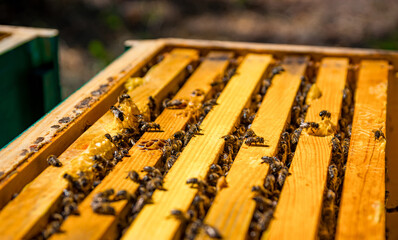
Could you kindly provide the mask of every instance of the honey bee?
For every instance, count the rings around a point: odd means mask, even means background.
[[[151,201],[151,194],[146,192],[145,193],[139,196],[133,208],[132,209],[132,213],[135,214],[139,212],[143,207],[146,203],[150,203]]]
[[[222,237],[218,230],[215,228],[209,225],[205,224],[202,225],[204,226],[202,226],[205,232],[210,238],[221,239],[222,239]]]
[[[100,155],[94,155],[92,158],[94,162],[105,163],[106,163],[109,161],[105,159]]]
[[[347,87],[346,86],[343,90],[343,97],[344,105],[348,106],[351,105],[352,101],[352,95],[350,89]]]
[[[247,138],[257,136],[253,130],[252,129],[248,129],[245,134],[244,137],[245,138]]]
[[[262,137],[257,136],[255,137],[250,137],[246,138],[245,143],[245,144],[249,145],[256,144],[260,144],[264,143],[264,138]]]
[[[210,173],[207,177],[207,181],[211,183],[209,184],[215,183],[220,176],[219,174],[215,173]]]
[[[112,141],[117,147],[122,148],[128,148],[130,147],[127,141],[125,141],[125,139],[123,135],[119,133],[117,134],[112,137]]]
[[[352,124],[348,124],[347,127],[347,131],[348,137],[351,137],[352,129]]]
[[[267,228],[272,219],[274,215],[273,216],[274,212],[274,210],[275,209],[271,208],[267,210],[266,211],[263,215],[263,224],[262,229],[264,229],[263,231]]]
[[[261,163],[268,163],[270,167],[271,172],[274,173],[278,172],[278,171],[284,167],[283,161],[282,163],[277,157],[271,157],[265,156],[261,158],[263,162]]]
[[[180,139],[180,140],[184,139],[184,138],[186,135],[185,131],[181,130],[176,132],[175,132],[173,136],[175,139]]]
[[[261,102],[262,98],[262,95],[261,94],[257,94],[252,98],[252,102],[257,103]]]
[[[101,196],[103,198],[108,198],[114,194],[115,192],[113,188],[109,188],[111,189],[108,189],[102,192],[98,193],[98,196]]]
[[[227,144],[235,144],[238,140],[238,138],[236,136],[232,135],[226,135],[221,138],[225,138],[224,139]]]
[[[272,194],[269,190],[264,188],[265,187],[257,186],[253,186],[251,190],[253,192],[257,192],[255,193],[268,197],[266,196],[271,196]]]
[[[184,239],[189,240],[194,240],[196,236],[199,232],[200,229],[202,225],[201,221],[198,219],[197,219],[191,223],[187,225],[187,227],[185,231],[185,234]]]
[[[265,209],[274,205],[274,201],[271,200],[265,197],[260,195],[257,195],[252,198],[257,204],[257,207],[261,210]]]
[[[201,89],[195,89],[191,94],[191,96],[195,97],[199,97],[204,95],[206,93]]]
[[[154,122],[145,122],[141,128],[141,131],[144,132],[148,131],[153,129],[161,131],[160,130],[160,125]]]
[[[341,152],[341,144],[339,139],[337,138],[339,137],[334,136],[331,140],[330,144],[331,144],[333,152]]]
[[[163,106],[167,107],[165,108],[181,109],[186,107],[188,103],[187,102],[186,100],[174,99],[176,100],[171,100],[163,103]]]
[[[300,126],[301,128],[308,129],[308,128],[319,129],[319,124],[315,122],[303,122]]]
[[[276,182],[275,177],[273,174],[268,174],[265,180],[264,184],[264,188],[270,190],[268,191],[274,192],[275,180]]]
[[[60,232],[60,228],[61,224],[60,221],[51,221],[47,227],[46,228],[46,229],[41,232],[41,236],[43,239],[47,239],[50,238],[51,235],[55,233]]]
[[[113,200],[114,201],[126,200],[130,201],[132,200],[132,196],[125,190],[119,190],[114,197]]]
[[[290,148],[290,136],[289,132],[286,132],[286,131],[282,133],[281,136],[281,141],[283,141],[288,147],[289,150]]]
[[[263,80],[262,81],[260,90],[260,94],[265,95],[265,93],[266,93],[268,89],[271,84],[271,79],[267,78]]]
[[[129,178],[133,181],[137,183],[141,183],[141,179],[140,178],[139,173],[133,170],[129,172],[127,178]]]
[[[103,173],[105,171],[104,167],[103,167],[99,164],[98,163],[94,163],[92,167],[96,172]]]
[[[124,121],[124,113],[116,107],[115,106],[111,106],[110,108],[112,113],[113,113],[113,115],[121,121]]]
[[[147,166],[145,167],[144,167],[142,171],[148,172],[151,177],[158,177],[162,178],[162,174],[159,169],[155,168],[156,167]]]
[[[211,99],[210,99],[206,101],[201,105],[204,107],[214,107],[212,106],[217,105],[217,99],[213,98]]]
[[[310,127],[314,129],[319,129],[319,124],[315,122],[310,122]]]
[[[372,131],[374,134],[374,136],[375,140],[385,139],[386,138],[382,130],[382,126],[380,129],[376,130],[372,130]]]
[[[345,138],[342,144],[342,146],[344,157],[347,157],[349,152],[350,139],[349,138]]]
[[[206,186],[208,186],[206,185],[208,184],[203,181],[197,178],[191,178],[186,181],[187,184],[191,184],[191,187],[194,188],[195,186],[195,185],[199,187],[200,189]]]
[[[193,211],[195,211],[195,215],[200,218],[204,218],[205,214],[206,214],[205,209],[205,205],[204,201],[209,201],[209,205],[210,204],[210,200],[203,194],[199,195],[200,194],[196,195],[192,204]]]
[[[208,207],[211,205],[211,201],[210,198],[203,194],[199,193],[195,196],[195,197],[192,203],[193,205],[202,204],[207,208]]]
[[[170,215],[174,217],[182,222],[187,222],[189,218],[188,218],[186,214],[180,210],[176,209],[172,209],[174,210],[171,210]]]
[[[249,108],[244,108],[246,109],[243,109],[241,118],[241,122],[244,124],[251,124],[253,121],[255,116]]]
[[[205,184],[202,188],[201,190],[199,187],[199,191],[200,191],[204,192],[207,196],[214,197],[217,193],[217,188],[214,186],[208,185],[206,182]]]
[[[222,154],[221,154],[220,158],[220,162],[226,164],[232,163],[233,161],[232,154],[230,153],[224,153]]]
[[[281,140],[279,146],[279,152],[278,156],[282,163],[285,163],[287,159],[288,155],[288,154],[290,150],[288,146],[288,145],[290,142],[291,141],[286,142],[286,141]]]
[[[174,164],[177,159],[177,157],[173,155],[174,156],[170,156],[169,159],[168,157],[165,164],[166,170],[169,170]]]
[[[291,136],[291,144],[295,146],[298,143],[300,135],[301,135],[301,128],[297,128],[299,129],[294,130],[293,134]],[[294,150],[293,148],[292,150]]]
[[[47,159],[47,163],[50,165],[54,166],[55,167],[61,167],[62,165],[61,161],[54,155],[50,155]]]
[[[127,94],[123,94],[119,96],[118,99],[119,105],[121,103],[126,99],[130,99],[131,97]]]
[[[77,206],[78,205],[74,202],[71,202],[71,203],[64,206],[62,214],[64,217],[74,214],[74,215],[78,215],[79,213]]]
[[[300,115],[301,107],[299,106],[294,106],[292,107],[291,116],[291,123],[296,123]]]
[[[188,74],[192,74],[194,72],[194,68],[192,64],[190,64],[186,66],[186,70]]]
[[[323,121],[325,118],[330,119],[331,117],[331,113],[330,112],[326,110],[322,110],[319,114],[319,115],[322,119]]]
[[[325,218],[326,217],[328,219],[334,218],[335,212],[335,207],[336,209],[335,202],[336,196],[334,192],[332,190],[328,189],[326,193],[325,199],[326,205],[323,212]]]
[[[339,187],[340,183],[340,181],[338,177],[339,172],[337,166],[335,164],[331,164],[328,168],[329,183],[331,188],[335,190]]]
[[[66,172],[63,176],[63,178],[67,180],[72,187],[74,187],[76,184],[76,182],[73,176],[67,173]]]
[[[167,98],[163,100],[162,105],[162,106],[164,109],[168,107],[168,103],[172,100],[168,98]]]
[[[271,74],[271,79],[276,75],[277,75],[285,71],[285,69],[281,66],[277,66],[273,68]]]
[[[116,213],[115,209],[111,206],[109,204],[103,203],[98,203],[94,205],[92,205],[92,207],[93,211],[98,214],[109,215],[115,215]]]
[[[210,171],[213,172],[220,174],[218,175],[223,175],[223,171],[221,167],[217,164],[212,164],[210,167]]]
[[[277,178],[277,183],[279,188],[282,188],[283,185],[286,179],[286,178],[289,174],[288,169],[285,167],[284,167],[278,171]]]
[[[188,135],[192,135],[196,134],[201,131],[200,125],[196,123],[197,124],[192,124],[188,125]]]
[[[51,215],[51,220],[60,221],[58,222],[63,221],[63,219],[64,219],[62,215],[58,213],[55,213]]]
[[[146,189],[151,192],[152,192],[156,189],[163,189],[163,182],[161,178],[154,178],[150,180],[146,183]]]
[[[222,81],[214,81],[209,84],[213,87],[215,87],[222,88],[224,84],[224,82]]]

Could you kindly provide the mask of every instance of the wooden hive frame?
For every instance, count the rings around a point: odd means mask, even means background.
[[[398,153],[393,147],[398,140],[398,135],[394,130],[398,120],[395,114],[398,102],[393,93],[397,90],[395,71],[398,66],[398,53],[387,51],[320,47],[174,39],[126,41],[130,49],[70,97],[63,102],[0,152],[0,236],[5,239],[28,238],[36,236],[45,229],[51,215],[58,210],[68,183],[62,176],[78,169],[80,163],[76,157],[85,152],[92,139],[114,130],[108,124],[114,120],[108,109],[117,102],[117,98],[123,91],[125,82],[132,77],[141,77],[141,84],[128,93],[146,118],[152,117],[161,127],[161,132],[146,132],[96,188],[85,195],[78,205],[80,216],[71,215],[61,223],[61,233],[53,234],[52,238],[98,239],[103,238],[172,239],[184,235],[185,224],[169,215],[171,210],[179,209],[186,213],[199,190],[184,183],[190,178],[206,179],[210,165],[217,162],[224,149],[225,142],[222,137],[231,133],[239,123],[242,111],[252,105],[252,98],[260,89],[264,78],[269,77],[274,66],[281,65],[285,71],[274,76],[251,126],[256,134],[265,138],[265,144],[260,146],[243,144],[235,156],[225,180],[229,186],[218,191],[205,215],[204,224],[215,227],[225,239],[247,237],[256,205],[250,188],[262,184],[271,168],[261,161],[262,156],[276,157],[280,148],[281,135],[289,123],[296,96],[302,87],[303,75],[312,80],[322,94],[310,103],[305,118],[305,122],[320,122],[319,112],[326,109],[332,113],[331,122],[337,126],[343,109],[343,89],[349,83],[356,83],[352,132],[338,218],[335,236],[340,239],[385,238],[385,226],[395,226],[396,213],[385,214],[385,188],[390,192],[387,207],[395,207],[398,202],[397,180],[392,178],[385,183],[385,167],[392,176],[398,169],[394,161],[387,161],[386,167],[384,159],[394,159]],[[301,134],[289,170],[290,174],[281,189],[271,223],[262,234],[262,239],[291,238],[299,237],[305,239],[317,237],[322,216],[325,187],[328,183],[328,168],[332,158],[331,135],[323,137]],[[139,172],[146,166],[162,166],[162,151],[141,150],[140,142],[168,138],[191,123],[191,116],[186,114],[184,109],[165,109],[159,113],[163,100],[171,94],[174,100],[189,99],[194,89],[202,89],[203,97],[196,103],[202,103],[218,94],[217,103],[201,122],[201,132],[188,142],[173,166],[164,177],[163,188],[167,191],[157,190],[152,195],[152,204],[147,204],[125,227],[123,235],[118,227],[124,218],[130,214],[131,203],[125,200],[112,203],[114,215],[95,214],[90,206],[95,195],[111,188],[135,193],[140,185],[126,178],[128,172],[132,170]],[[210,83],[220,81],[232,67],[237,69],[223,90]],[[47,167],[46,158],[52,154],[58,156],[64,166],[59,168]],[[373,130],[381,129],[388,136],[387,144],[375,140]],[[150,111],[147,106],[152,100],[158,107]],[[204,231],[200,230],[196,238],[208,238]],[[390,227],[390,237],[398,236],[396,231]],[[158,56],[163,56],[163,60],[158,63]]]

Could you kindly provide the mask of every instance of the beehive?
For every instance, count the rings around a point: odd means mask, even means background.
[[[398,62],[396,53],[384,51],[171,39],[127,42],[131,48],[108,67],[0,152],[0,235],[2,239],[34,238],[71,239],[160,239],[221,237],[225,239],[312,239],[316,238],[361,239],[383,239],[386,232],[385,188],[385,148],[390,159],[397,155],[392,146],[397,137],[392,130],[395,123],[394,113],[396,99],[391,93],[396,87],[394,72]],[[56,155],[63,166],[47,165],[49,155]],[[393,185],[390,189],[391,202],[396,200]],[[393,162],[387,169],[394,173]],[[390,229],[389,235],[394,237],[394,229]]]
[[[0,85],[1,94],[0,101],[0,111],[4,113],[0,121],[0,147],[2,147],[53,108],[61,101],[58,66],[58,31],[53,29],[43,29],[0,25],[0,55],[1,73],[2,77]]]

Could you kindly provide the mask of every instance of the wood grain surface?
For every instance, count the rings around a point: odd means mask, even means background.
[[[290,111],[301,82],[301,78],[305,73],[308,62],[308,57],[287,57],[283,60],[282,65],[285,71],[274,77],[271,85],[266,94],[259,110],[252,124],[252,128],[257,135],[265,138],[266,146],[264,147],[243,145],[239,151],[227,176],[228,187],[218,193],[205,219],[205,223],[218,229],[224,239],[244,239],[247,235],[251,219],[256,205],[251,190],[252,186],[257,185],[262,185],[269,168],[268,164],[261,164],[261,156],[275,156],[278,151],[279,138],[290,118]],[[197,239],[206,239],[209,237],[202,231]]]
[[[95,239],[104,238],[113,239],[118,235],[117,222],[117,217],[123,216],[128,209],[128,205],[126,201],[118,202],[113,205],[117,213],[116,216],[103,215],[99,215],[93,212],[90,206],[93,196],[97,193],[112,187],[116,191],[123,189],[133,193],[138,188],[138,184],[126,178],[128,171],[135,170],[139,172],[146,166],[155,166],[161,158],[162,152],[158,150],[143,150],[139,148],[138,143],[129,150],[130,157],[124,158],[106,178],[102,182],[79,206],[81,210],[80,216],[70,216],[64,223],[62,227],[63,233],[54,235],[52,239]],[[228,60],[205,60],[187,81],[173,99],[187,99],[195,89],[202,89],[207,96],[211,91],[211,83],[222,76],[228,65]],[[184,109],[165,109],[156,120],[156,123],[160,124],[162,132],[147,132],[141,137],[140,141],[150,140],[156,138],[165,139],[169,138],[177,131],[184,129],[190,118],[183,116]],[[208,55],[215,58],[226,59],[232,56],[232,53],[220,52],[212,52]]]
[[[343,186],[343,189],[339,213],[337,231],[336,235],[337,239],[385,239],[385,152],[386,142],[384,139],[376,140],[373,131],[380,129],[385,132],[387,93],[388,71],[388,61],[364,61],[361,62],[357,84],[357,89],[355,95],[355,108],[352,129],[352,133]]]
[[[330,142],[333,135],[323,137],[310,135],[303,132],[300,137],[298,145],[289,170],[292,175],[288,176],[283,187],[279,201],[274,214],[274,218],[271,223],[268,229],[263,235],[262,239],[315,239],[320,218],[323,198],[323,194],[326,184],[328,167],[331,159],[331,149]],[[307,113],[305,122],[320,121],[319,112],[323,110],[328,110],[332,114],[331,122],[337,126],[340,113],[344,89],[346,82],[348,67],[348,59],[342,58],[326,58],[321,61],[316,83],[322,94],[320,98],[312,101]]]
[[[180,224],[178,220],[169,217],[171,209],[179,209],[187,211],[197,191],[195,188],[190,188],[186,182],[187,178],[196,177],[203,180],[211,164],[215,162],[222,150],[224,145],[224,140],[222,136],[229,134],[232,130],[239,119],[243,109],[251,100],[251,96],[258,87],[265,72],[272,59],[271,55],[253,54],[248,54],[238,68],[236,73],[229,82],[221,94],[218,100],[218,105],[210,112],[201,125],[203,135],[197,136],[191,140],[174,165],[164,179],[164,186],[167,191],[156,191],[153,196],[153,204],[146,205],[140,213],[122,238],[125,239],[171,239],[177,234]]]

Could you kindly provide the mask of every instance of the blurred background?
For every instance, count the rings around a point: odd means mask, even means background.
[[[354,1],[340,0],[327,1],[313,0],[197,0],[142,0],[138,1],[116,0],[46,0],[14,1],[4,0],[0,2],[0,24],[53,28],[60,30],[60,62],[62,93],[63,98],[67,97],[124,51],[123,42],[128,39],[144,39],[166,37],[172,37],[240,41],[334,46],[398,49],[398,0],[358,0]]]

